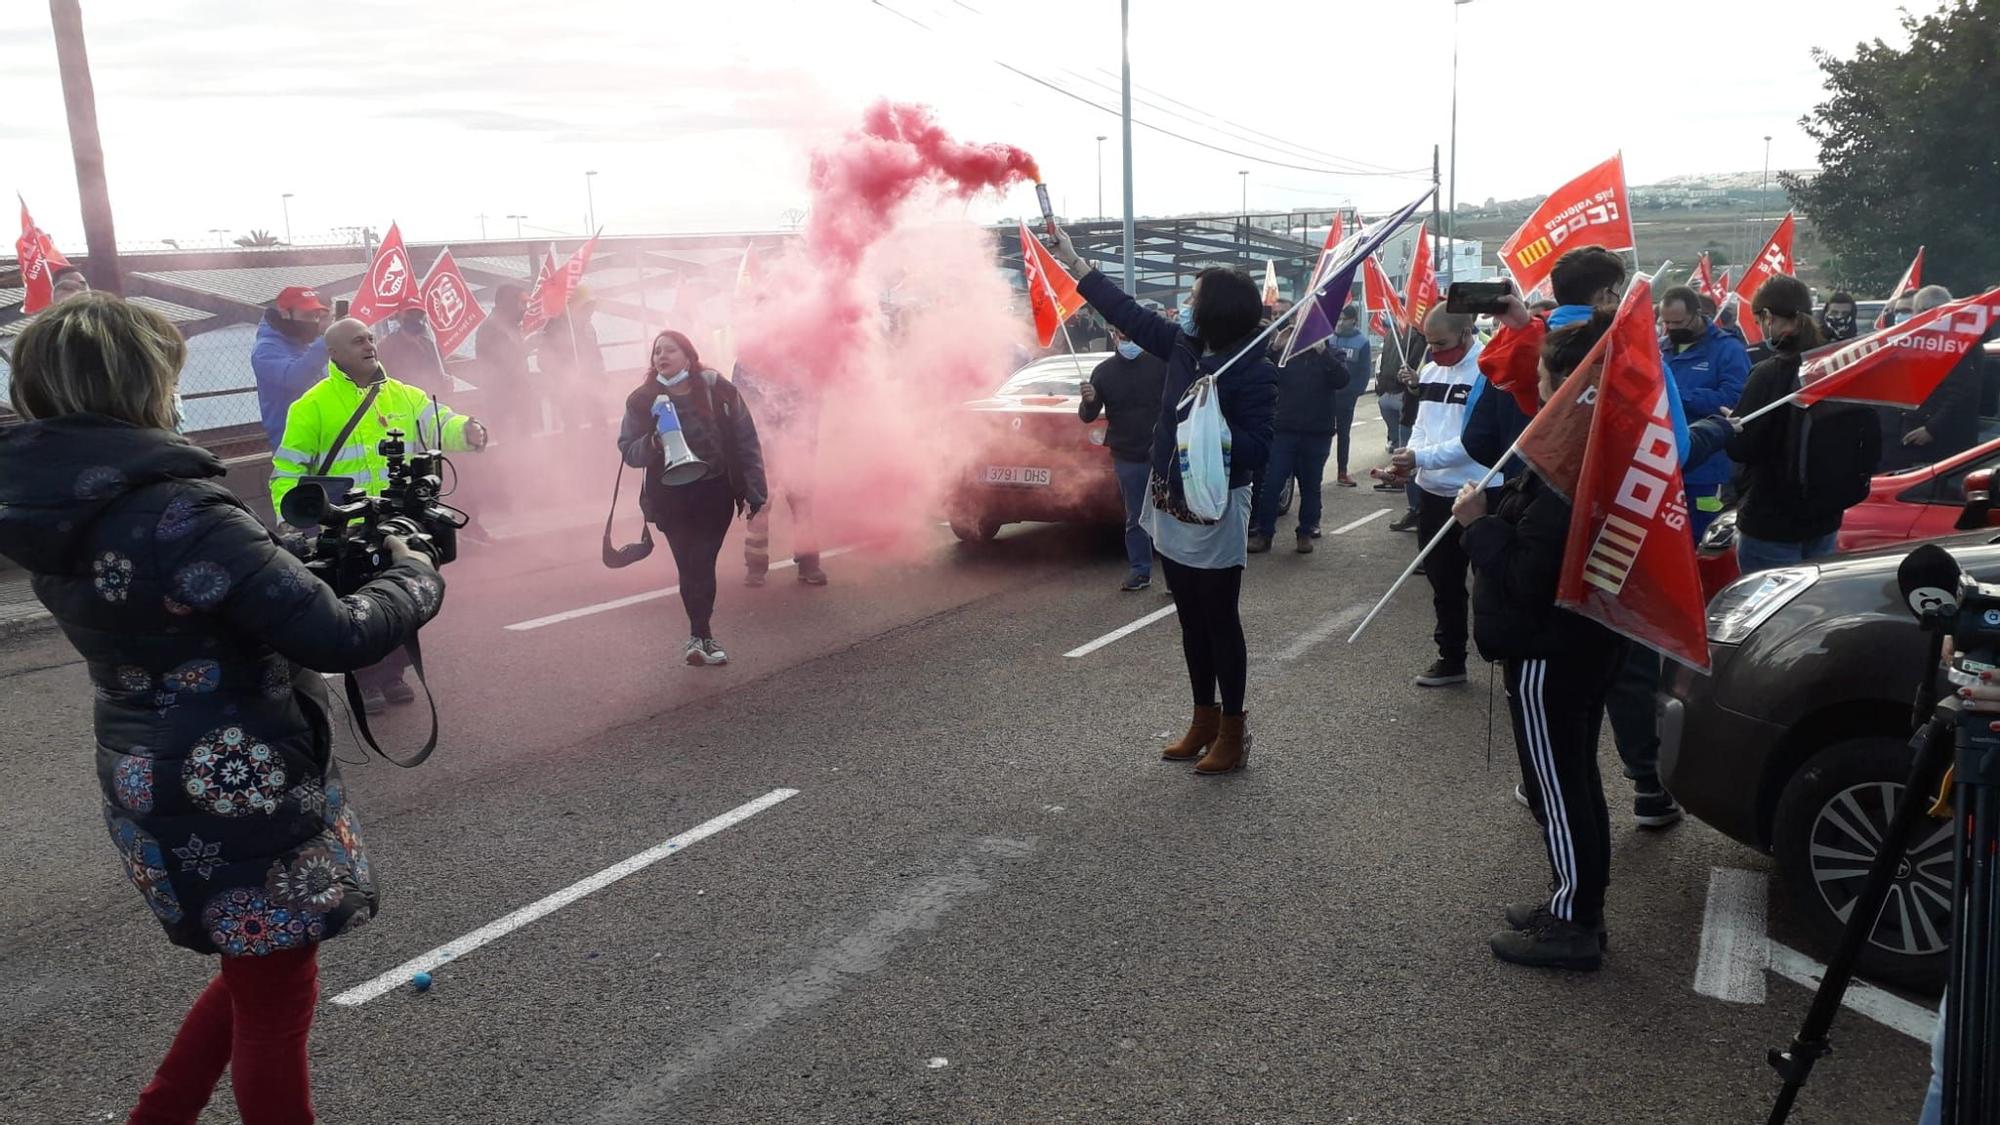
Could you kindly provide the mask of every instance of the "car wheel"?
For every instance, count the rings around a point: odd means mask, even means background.
[[[1289,514],[1294,499],[1295,479],[1286,479],[1278,495],[1277,515],[1282,517]]]
[[[959,520],[952,520],[949,526],[954,535],[962,542],[970,543],[991,541],[997,536],[1002,526],[1000,521],[992,519],[984,519],[975,523]]]
[[[1911,758],[1906,742],[1892,737],[1871,736],[1836,742],[1810,759],[1787,783],[1774,819],[1774,852],[1793,902],[1804,910],[1824,948],[1835,948],[1904,791]],[[1952,825],[1926,817],[1918,826],[1868,942],[1859,956],[1858,971],[1877,980],[1928,993],[1941,992],[1948,973],[1952,875]]]

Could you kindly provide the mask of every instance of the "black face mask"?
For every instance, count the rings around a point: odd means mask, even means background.
[[[1825,325],[1829,335],[1834,339],[1841,340],[1851,338],[1857,334],[1856,317],[1852,314],[1842,314],[1840,315],[1828,315],[1825,319]]]
[[[1669,330],[1667,334],[1670,341],[1676,345],[1683,346],[1695,343],[1700,337],[1699,331],[1693,328],[1676,328]]]

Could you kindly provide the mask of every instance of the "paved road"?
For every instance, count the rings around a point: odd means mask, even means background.
[[[1691,991],[1710,868],[1769,865],[1698,824],[1642,835],[1618,807],[1612,954],[1600,975],[1542,974],[1495,964],[1483,945],[1501,906],[1546,884],[1534,824],[1510,796],[1516,775],[1503,706],[1489,739],[1487,682],[1431,694],[1406,685],[1428,657],[1428,590],[1406,592],[1357,646],[1343,638],[1412,549],[1379,518],[1298,555],[1253,558],[1244,606],[1253,649],[1253,762],[1246,774],[1209,781],[1157,760],[1159,737],[1186,717],[1176,630],[1165,620],[1075,660],[1062,654],[1166,604],[1161,594],[1120,595],[1116,535],[1024,526],[979,549],[936,538],[894,559],[866,549],[832,562],[833,588],[725,586],[718,625],[737,663],[711,672],[678,667],[679,604],[659,599],[523,631],[506,626],[670,585],[665,557],[614,574],[595,563],[594,528],[521,539],[458,564],[444,618],[425,635],[447,739],[432,763],[410,773],[372,761],[347,769],[386,898],[377,923],[325,949],[314,1080],[324,1120],[340,1122],[1761,1122],[1774,1086],[1762,1054],[1790,1037],[1808,993],[1773,977],[1767,1005],[1727,1005]],[[165,943],[116,864],[97,815],[84,672],[58,637],[43,633],[0,646],[0,767],[0,1122],[120,1121],[211,966]],[[1915,1039],[1850,1015],[1795,1121],[1913,1121],[1928,1054]],[[351,1007],[334,997],[697,826],[782,789],[796,794],[439,966],[428,994],[400,987]],[[1328,530],[1381,509],[1378,493],[1329,489]]]

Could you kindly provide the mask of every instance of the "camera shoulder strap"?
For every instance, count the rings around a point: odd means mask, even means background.
[[[315,474],[319,476],[327,475],[332,464],[345,444],[378,396],[383,384],[379,381],[370,385],[360,403],[329,446]]]
[[[344,674],[345,690],[351,714],[366,745],[384,760],[403,768],[413,768],[423,763],[436,748],[439,732],[438,717],[434,698],[427,684],[418,638],[413,636],[405,646],[418,679],[424,687],[426,701],[430,711],[431,729],[427,740],[421,749],[407,759],[393,756],[382,749],[370,729],[359,683],[352,671]]]

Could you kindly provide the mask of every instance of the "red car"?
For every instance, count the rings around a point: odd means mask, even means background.
[[[1079,420],[1080,390],[1092,372],[1111,352],[1046,357],[1026,364],[988,398],[964,404],[971,421],[959,438],[963,456],[949,468],[956,480],[947,502],[947,518],[956,537],[967,542],[991,540],[1005,524],[1017,522],[1085,522],[1123,524],[1124,510],[1112,461],[1106,448],[1106,420],[1085,424]]]
[[[1874,477],[1868,497],[1846,512],[1837,539],[1838,550],[1845,553],[1944,536],[1960,531],[1959,521],[1972,492],[1986,492],[1986,480],[1968,481],[1975,473],[2000,471],[2000,438],[1929,465]],[[1735,553],[1735,510],[1720,515],[1705,532],[1697,554],[1705,595],[1711,598],[1740,575]],[[1973,526],[2000,526],[2000,509],[1988,514],[1982,505],[1983,520]]]

